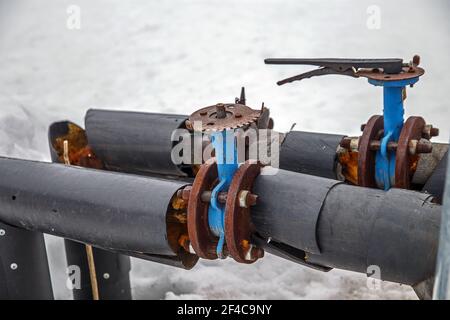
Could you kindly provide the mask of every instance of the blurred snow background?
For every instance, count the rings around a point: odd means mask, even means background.
[[[0,0],[0,155],[48,161],[47,128],[52,121],[67,119],[83,124],[84,113],[90,107],[188,114],[200,107],[219,102],[233,101],[242,86],[246,86],[248,105],[258,108],[263,100],[270,108],[278,130],[286,132],[295,121],[299,130],[353,134],[358,134],[360,125],[373,114],[381,112],[381,89],[370,86],[362,79],[327,77],[279,87],[274,84],[279,79],[302,72],[304,67],[266,66],[262,60],[267,57],[401,57],[409,60],[416,52],[421,55],[426,74],[416,86],[408,91],[406,115],[423,115],[426,120],[441,129],[441,135],[436,141],[448,141],[450,112],[448,107],[449,69],[449,2],[445,0],[425,1],[360,1],[285,1],[265,0],[243,1],[155,1],[139,0],[121,1],[39,0]],[[138,299],[228,298],[319,299],[416,299],[409,287],[384,282],[382,292],[367,289],[365,275],[336,270],[323,274],[272,256],[268,256],[252,266],[236,264],[229,260],[220,263],[202,261],[190,272],[133,259],[132,282],[134,297]],[[53,237],[46,237],[56,298],[71,299],[71,292],[65,288],[65,260],[62,241]],[[78,5],[81,10],[81,30],[71,30],[66,27],[69,5]],[[380,29],[367,28],[369,5],[377,5],[380,10]]]

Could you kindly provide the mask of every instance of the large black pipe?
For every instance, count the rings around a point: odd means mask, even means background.
[[[89,143],[95,153],[103,162],[108,170],[146,175],[155,174],[178,176],[186,176],[191,172],[189,166],[185,167],[176,165],[172,162],[171,153],[174,144],[171,140],[172,131],[182,128],[187,117],[183,115],[117,111],[103,110],[88,110],[85,119],[85,128]]]
[[[252,208],[252,219],[260,235],[275,242],[280,242],[304,251],[304,259],[306,263],[367,273],[370,265],[378,266],[381,271],[381,279],[410,285],[414,285],[434,275],[439,231],[441,206],[432,203],[432,195],[406,190],[396,189],[385,191],[352,186],[332,180],[280,170],[274,175],[260,175],[255,182],[253,192],[258,195],[258,204]]]
[[[448,159],[448,149],[435,168],[431,176],[430,176],[422,189],[424,191],[435,196],[436,203],[442,204],[445,183],[446,179],[446,175]]]
[[[192,171],[188,165],[175,165],[171,159],[171,152],[175,142],[171,141],[172,133],[175,129],[184,128],[184,123],[188,116],[184,115],[119,111],[90,109],[87,113],[85,119],[85,127],[89,144],[95,153],[105,164],[107,169],[116,171],[149,175],[156,174],[175,176],[193,176]],[[336,152],[344,135],[327,134],[292,131],[287,133],[280,149],[280,168],[292,171],[330,178],[336,178]]]
[[[93,254],[95,265],[97,284],[100,298],[103,300],[131,300],[131,290],[130,277],[129,273],[131,268],[130,257],[112,252],[97,248],[93,248]],[[67,266],[78,266],[80,270],[79,288],[74,286],[72,291],[74,300],[93,300],[92,290],[92,286],[88,263],[86,247],[85,244],[70,240],[65,239],[64,244],[66,255]],[[69,132],[69,124],[76,125],[65,121],[53,123],[49,129],[49,145],[51,158],[53,162],[59,162],[60,158],[55,147],[57,139],[67,135]]]
[[[138,255],[142,258],[164,262],[164,257],[171,264],[190,269],[198,259],[195,255],[181,254],[169,243],[166,219],[172,197],[186,183],[132,175],[47,163],[4,158],[0,158],[0,170],[2,178],[0,182],[0,220],[25,229],[48,233],[116,252]]]
[[[393,189],[387,192],[379,190],[351,186],[333,180],[281,170],[270,176],[270,168],[265,168],[255,182],[253,192],[258,194],[258,204],[252,208],[252,217],[258,236],[272,241],[271,250],[283,252],[293,260],[301,258],[305,264],[325,269],[332,267],[366,273],[369,266],[376,265],[381,269],[381,279],[414,285],[433,276],[438,238],[441,206],[433,203],[430,195],[407,190]],[[0,172],[3,178],[0,182],[0,220],[23,228],[45,232],[117,251],[124,251],[143,258],[150,253],[153,258],[166,256],[173,257],[177,256],[168,242],[165,215],[171,198],[184,183],[145,177],[63,166],[63,165],[0,158]]]
[[[52,286],[43,234],[39,232],[30,231],[19,228],[0,222],[0,300],[15,300],[19,299],[46,300],[53,300],[53,295]],[[2,208],[0,205],[0,212]]]
[[[117,171],[149,175],[165,175],[182,177],[193,176],[192,168],[188,165],[175,165],[171,159],[171,152],[175,142],[171,141],[172,133],[175,129],[184,128],[184,123],[188,116],[184,115],[152,113],[121,111],[100,110],[92,109],[87,112],[85,119],[86,132],[89,143],[98,157],[103,160],[108,169]],[[281,169],[332,179],[340,179],[341,173],[338,164],[337,153],[344,134],[329,134],[299,131],[291,131],[285,134],[280,147],[279,157],[279,165]],[[427,182],[448,148],[448,144],[439,144],[433,144],[433,154],[422,154],[418,163],[416,172],[413,177],[413,183],[422,186]],[[433,189],[433,192],[442,192],[442,188],[438,190]],[[440,187],[442,183],[433,185]]]
[[[287,133],[283,142],[280,148],[280,168],[286,170],[332,179],[336,179],[337,151],[342,140],[346,136],[342,135],[296,131],[292,131]]]

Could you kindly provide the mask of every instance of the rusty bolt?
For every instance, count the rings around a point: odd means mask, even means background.
[[[418,153],[431,153],[433,148],[433,147],[432,143],[428,140],[424,139],[420,139],[418,143],[417,142],[416,151]]]
[[[440,136],[439,135],[439,129],[437,128],[432,127],[430,131],[431,138],[432,137]]]
[[[437,128],[435,128],[431,125],[427,124],[424,128],[422,132],[422,137],[426,139],[431,139],[431,138],[439,135],[439,129]]]
[[[430,139],[431,137],[431,131],[432,125],[427,124],[427,125],[424,126],[422,133],[422,137],[426,139]]]
[[[423,139],[418,140],[410,140],[408,144],[409,151],[411,155],[413,155],[423,153],[431,153],[433,147],[432,143],[429,140]]]
[[[377,140],[374,140],[370,141],[370,150],[375,151],[379,150],[381,146],[381,141]],[[398,143],[393,141],[389,141],[391,142],[388,142],[387,149],[390,151],[394,151],[397,149],[398,145]]]
[[[204,191],[201,195],[201,201],[207,203],[208,203],[211,201],[211,197],[212,193],[211,191]],[[227,192],[219,192],[218,197],[218,202],[221,203],[226,203],[227,197]]]
[[[264,256],[264,250],[260,248],[256,248],[258,247],[252,249],[253,253],[252,251],[253,256],[257,258],[257,259],[265,257]]]
[[[192,130],[193,128],[193,126],[190,120],[186,120],[185,123],[185,125],[188,130]]]
[[[354,138],[349,137],[345,137],[341,140],[340,145],[341,147],[351,151],[358,151],[359,137],[352,137]]]
[[[258,197],[257,195],[250,193],[248,196],[247,201],[250,206],[252,206],[256,205]]]
[[[417,150],[417,148],[418,140],[413,139],[408,142],[408,148],[409,152],[411,155],[415,155]]]
[[[256,205],[257,200],[258,196],[254,194],[250,193],[250,191],[246,190],[241,190],[238,195],[239,205],[242,208],[249,208],[247,207]]]
[[[177,197],[187,201],[188,200],[189,200],[190,193],[192,188],[192,186],[186,186],[186,187],[177,191]]]
[[[250,247],[246,254],[245,259],[248,261],[254,261],[264,256],[264,250],[260,248],[254,246],[250,244]]]
[[[224,104],[220,104],[222,103],[216,105],[216,118],[221,119],[226,118],[226,110]]]
[[[439,135],[439,129],[437,128],[432,127],[430,131],[431,138],[432,137],[440,136]]]
[[[345,137],[341,140],[340,145],[341,147],[346,149],[350,149],[351,139],[350,137]]]

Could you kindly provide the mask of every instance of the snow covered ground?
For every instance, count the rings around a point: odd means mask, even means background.
[[[263,100],[271,109],[278,130],[287,131],[294,121],[300,130],[353,134],[358,134],[360,125],[373,114],[381,112],[381,89],[370,86],[362,79],[327,77],[279,87],[274,84],[278,79],[306,70],[302,67],[265,66],[262,60],[267,57],[401,57],[408,59],[418,53],[427,72],[420,82],[407,92],[406,115],[422,115],[442,131],[438,141],[448,141],[450,112],[448,107],[449,69],[449,1],[439,1],[316,1],[234,0],[222,1],[72,0],[13,0],[0,0],[0,155],[49,161],[46,131],[52,121],[68,119],[82,124],[85,112],[89,107],[166,112],[189,113],[198,108],[218,102],[232,101],[243,84],[247,90],[248,104],[257,108]],[[253,265],[240,265],[228,260],[222,263],[201,261],[191,272],[133,259],[132,282],[134,298],[171,299],[197,298],[352,299],[359,298],[416,299],[410,287],[384,282],[382,291],[367,289],[365,275],[336,270],[325,273],[310,270],[271,255]],[[64,254],[61,240],[47,236],[47,241],[56,298],[71,299],[71,292],[64,287]],[[69,5],[77,5],[81,10],[81,28],[73,30],[66,28]],[[377,5],[380,10],[380,29],[367,28],[369,5]]]

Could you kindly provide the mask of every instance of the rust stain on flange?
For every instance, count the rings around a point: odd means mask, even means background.
[[[420,140],[422,137],[422,133],[425,126],[426,125],[425,121],[422,117],[412,116],[406,120],[403,126],[398,142],[396,153],[395,174],[395,187],[400,188],[409,189],[413,172],[414,167],[410,166],[413,160],[414,155],[411,155],[409,151],[409,142],[412,140]]]
[[[214,162],[210,161],[202,165],[201,165],[191,189],[189,197],[187,213],[188,232],[192,247],[197,255],[202,258],[212,260],[217,259],[216,248],[219,239],[211,233],[208,222],[208,213],[209,203],[202,202],[201,195],[206,191],[211,191],[217,183],[218,179],[217,164]]]
[[[229,253],[237,262],[249,264],[254,262],[263,256],[264,251],[260,248],[251,247],[249,244],[251,235],[254,230],[251,222],[250,207],[241,207],[239,199],[239,195],[242,190],[251,192],[255,178],[260,174],[261,164],[247,162],[240,166],[234,176],[228,191],[225,216],[225,235],[227,246]],[[250,259],[246,257],[249,250],[251,250]]]
[[[375,159],[376,153],[370,150],[370,142],[377,139],[377,135],[384,127],[383,120],[383,116],[379,115],[373,115],[368,121],[364,128],[362,136],[359,140],[358,151],[358,185],[365,187],[376,187],[375,174]]]

